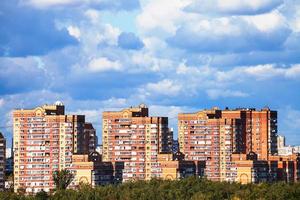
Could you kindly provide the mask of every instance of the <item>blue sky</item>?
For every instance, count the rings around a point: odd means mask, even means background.
[[[12,125],[11,111],[15,108],[29,108],[59,100],[65,103],[68,113],[86,114],[87,120],[94,123],[101,139],[101,113],[105,110],[115,110],[142,103],[149,105],[151,114],[170,117],[170,126],[176,129],[178,113],[195,111],[216,106],[221,108],[250,107],[261,108],[267,106],[279,112],[279,133],[287,137],[287,144],[300,145],[300,1],[294,0],[150,0],[42,0],[1,0],[0,5],[0,117],[0,129],[10,141],[12,133]]]

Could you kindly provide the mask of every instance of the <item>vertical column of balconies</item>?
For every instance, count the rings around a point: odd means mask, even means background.
[[[103,153],[102,157],[103,161],[109,161],[109,153],[108,149],[109,139],[109,126],[111,126],[111,124],[108,124],[109,119],[103,119],[102,122],[102,137],[103,149]]]
[[[145,127],[145,178],[146,180],[150,180],[151,178],[151,124],[146,124]]]
[[[20,126],[21,126],[20,122],[20,118],[16,113],[13,119],[13,134],[14,142],[13,146],[14,160],[14,190],[16,193],[19,187],[19,163],[20,145],[19,147],[20,141],[20,134],[21,130]]]
[[[227,154],[226,149],[226,131],[225,126],[220,125],[220,155],[219,159],[220,167],[220,181],[222,181],[226,180],[226,158]]]

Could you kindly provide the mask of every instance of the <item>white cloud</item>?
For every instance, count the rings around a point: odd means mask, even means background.
[[[38,9],[59,8],[59,9],[66,8],[74,7],[79,8],[83,8],[85,9],[89,7],[94,7],[100,10],[106,10],[104,9],[116,11],[122,10],[131,11],[136,9],[139,8],[139,0],[130,0],[130,2],[129,2],[122,0],[69,0],[19,0],[21,5],[28,5]]]
[[[104,26],[105,28],[105,32],[103,34],[103,40],[107,40],[107,43],[111,45],[117,45],[118,43],[118,38],[121,33],[121,32],[118,28],[114,27],[113,26],[109,24],[105,24]]]
[[[274,4],[277,5],[283,1],[281,0],[253,0],[249,1],[245,0],[218,0],[218,7],[224,12],[232,12],[240,10],[251,10],[256,11],[265,7],[273,6]]]
[[[189,11],[201,13],[210,13],[240,15],[248,15],[268,12],[283,3],[283,0],[253,0],[249,1],[245,0],[208,0],[210,1],[204,0],[194,0],[192,4],[188,6],[187,10]]]
[[[87,9],[89,10],[85,11],[85,13],[84,13],[86,17],[90,20],[92,24],[96,24],[100,22],[100,15],[99,11],[98,11],[94,9]]]
[[[282,47],[282,45],[290,34],[290,30],[287,21],[280,11],[275,8],[282,3],[282,0],[256,0],[252,1],[234,0],[216,0],[212,1],[178,0],[173,1],[163,0],[150,1],[143,5],[141,14],[137,16],[137,23],[139,30],[145,38],[145,45],[156,52],[158,48],[153,48],[152,42],[158,43],[163,49],[167,49],[163,42],[167,42],[172,47],[177,47],[167,51],[176,51],[176,48],[186,50],[190,52],[243,52],[259,50],[278,49]],[[215,9],[216,5],[221,7],[217,9],[230,12],[242,10],[247,13],[253,10],[252,15],[212,15],[208,12],[201,12],[195,13],[186,11],[187,5],[195,5],[192,7],[207,10],[206,4]],[[219,47],[222,43],[222,48]]]
[[[298,64],[299,65],[295,65],[289,68],[285,71],[285,77],[290,78],[300,78],[300,65]]]
[[[88,70],[91,72],[97,72],[114,71],[120,71],[122,67],[120,62],[118,61],[112,61],[105,57],[99,57],[101,58],[96,58],[90,61],[90,63],[88,65]]]
[[[174,34],[177,29],[177,24],[178,20],[182,20],[183,14],[182,9],[188,4],[190,0],[154,0],[150,1],[142,7],[142,12],[137,18],[137,22],[139,29],[145,33],[150,32],[155,35],[155,32],[160,35],[163,34]]]
[[[268,64],[267,65],[263,65],[253,66],[241,68],[240,69],[242,72],[243,74],[243,72],[247,75],[249,75],[258,79],[267,79],[272,77],[281,75],[284,73],[284,69],[282,68],[277,68],[273,66],[275,65]],[[238,68],[236,68],[237,69],[238,71]]]
[[[87,2],[90,0],[23,0],[22,3],[30,5],[37,8],[46,8],[55,6],[59,6],[72,5]]]
[[[191,52],[205,53],[214,52],[237,52],[237,53],[253,51],[266,50],[270,49],[275,50],[280,49],[290,34],[290,30],[284,17],[279,12],[275,11],[267,14],[251,16],[236,16],[216,17],[208,18],[199,14],[189,18],[185,17],[186,19],[176,31],[176,34],[167,39],[168,45]]]
[[[277,68],[275,64],[264,64],[266,65],[248,66],[240,67],[236,67],[228,71],[218,71],[216,75],[216,79],[221,82],[240,81],[245,79],[246,78],[254,78],[257,80],[265,80],[270,79],[276,77],[281,77],[289,79],[293,79],[299,77],[300,75],[300,66],[298,65],[294,65],[290,67],[278,67]]]
[[[231,90],[224,89],[226,90],[218,89],[209,89],[205,92],[207,92],[208,97],[212,99],[225,98],[230,97],[228,98],[237,97],[247,97],[250,95],[244,92]]]
[[[78,40],[80,40],[81,33],[79,28],[76,26],[69,26],[67,29],[70,35],[74,37]]]
[[[104,107],[117,108],[121,108],[127,106],[128,102],[127,103],[127,99],[123,98],[116,98],[112,97],[112,98],[105,100],[103,102]]]
[[[279,12],[276,10],[274,11],[269,13],[258,15],[251,16],[247,16],[241,17],[244,19],[249,23],[253,24],[257,29],[263,32],[271,32],[277,29],[281,28],[285,28],[287,27],[287,23],[284,16]]]
[[[146,71],[144,70],[155,72],[165,72],[171,70],[173,67],[173,63],[171,60],[164,58],[160,58],[150,54],[150,53],[141,52],[137,52],[133,54],[132,53],[131,62],[136,66],[130,70],[135,71],[139,69],[141,71]]]
[[[163,40],[157,37],[145,37],[143,40],[143,42],[145,46],[146,49],[150,52],[161,52],[161,53],[165,51],[166,51],[167,45],[167,43]]]
[[[74,112],[71,112],[67,114],[81,115],[85,115],[85,121],[88,122],[92,123],[94,126],[95,129],[95,126],[100,124],[102,122],[101,117],[103,110],[104,109],[95,110],[91,110],[79,109]],[[98,131],[98,137],[99,135],[100,130],[96,130]]]
[[[167,95],[174,96],[178,95],[182,88],[182,86],[178,83],[176,83],[172,80],[165,79],[155,83],[149,83],[145,86],[146,90],[145,92],[143,88],[142,93],[146,92],[146,95],[152,95],[152,93],[162,95]]]
[[[75,23],[78,28],[80,31],[80,47],[79,52],[82,57],[87,58],[96,57],[101,55],[98,55],[104,51],[100,51],[98,50],[102,47],[110,46],[112,47],[116,47],[118,43],[118,38],[121,33],[119,29],[115,27],[110,24],[102,24],[104,23],[100,20],[101,19],[97,17],[87,21],[86,19]]]

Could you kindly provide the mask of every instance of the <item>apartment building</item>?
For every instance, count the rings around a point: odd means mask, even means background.
[[[5,180],[6,158],[6,140],[1,132],[0,133],[0,191],[3,191],[5,187]]]
[[[264,160],[268,160],[268,156],[277,154],[278,149],[277,148],[277,111],[273,111],[268,108],[265,108],[261,110],[257,110],[253,108],[239,108],[231,110],[227,109],[221,111],[222,119],[239,119],[241,122],[241,127],[242,131],[241,138],[239,138],[243,144],[242,151],[238,152],[248,154],[252,152],[256,153],[259,159]]]
[[[74,178],[69,187],[73,189],[75,189],[81,184],[93,185],[92,178],[92,172],[94,168],[94,162],[89,159],[89,155],[87,154],[75,154],[73,155],[72,156],[72,164],[70,168],[70,171],[74,174]]]
[[[45,105],[32,109],[18,109],[13,111],[13,132],[14,142],[13,146],[14,150],[14,189],[16,193],[19,190],[24,190],[28,193],[35,193],[43,190],[47,192],[55,187],[52,177],[53,172],[64,169],[68,169],[71,167],[72,159],[72,155],[81,152],[86,148],[81,145],[86,145],[80,141],[84,134],[85,122],[85,115],[65,115],[65,107],[61,102],[57,102],[53,105]]]
[[[84,125],[84,134],[80,135],[78,139],[79,139],[79,147],[81,147],[82,148],[78,150],[79,155],[80,154],[89,154],[95,151],[96,149],[97,144],[97,140],[96,131],[93,126],[92,123],[87,123],[87,121]]]
[[[236,176],[236,168],[234,163],[232,162],[231,157],[232,153],[243,151],[243,144],[241,139],[242,131],[241,120],[232,118],[222,118],[222,111],[217,108],[214,108],[210,110],[205,110],[193,113],[180,113],[178,116],[178,135],[180,150],[185,156],[185,160],[195,161],[198,165],[198,174],[205,175],[208,179],[216,181],[234,181]]]
[[[161,173],[160,167],[157,158],[159,153],[169,153],[172,149],[172,142],[173,138],[168,128],[168,117],[153,117],[148,115],[148,108],[142,104],[140,106],[127,108],[120,111],[112,112],[111,111],[103,112],[102,138],[103,146],[103,161],[112,162],[114,166],[116,181],[139,180],[148,180],[154,177],[159,177]]]
[[[294,182],[299,182],[300,180],[300,154],[291,154],[293,155],[281,156],[270,156],[269,158],[269,162],[271,162],[276,163],[276,179],[277,181]]]
[[[158,161],[160,165],[161,169],[161,174],[160,178],[167,180],[174,180],[191,176],[195,176],[196,174],[196,166],[194,162],[193,161],[189,161],[183,160],[183,155],[179,153],[174,153],[176,154],[170,153],[162,153],[158,154]]]

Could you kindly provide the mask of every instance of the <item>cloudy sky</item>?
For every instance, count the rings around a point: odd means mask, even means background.
[[[15,108],[30,108],[60,100],[66,105],[67,112],[85,114],[88,120],[94,123],[101,138],[101,111],[106,110],[114,110],[133,105],[144,103],[150,107],[150,114],[170,117],[170,126],[176,129],[178,112],[190,112],[214,106],[225,107],[252,107],[261,108],[266,106],[279,111],[279,133],[286,136],[288,144],[300,146],[300,1],[294,0],[125,0],[0,0],[0,129],[10,140],[12,129],[11,110]]]

